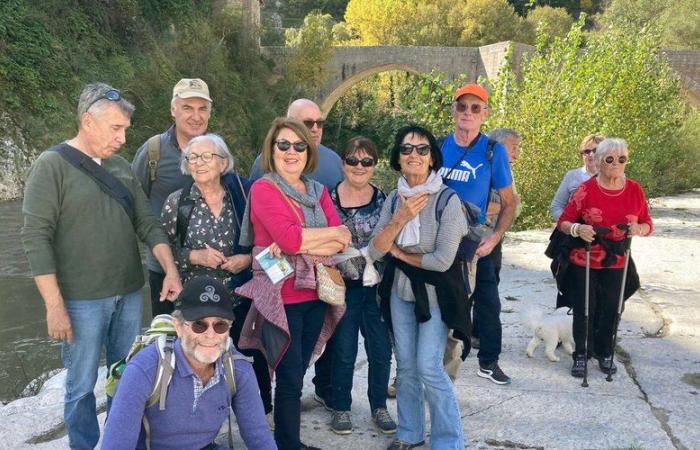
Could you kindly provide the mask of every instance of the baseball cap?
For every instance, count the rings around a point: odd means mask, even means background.
[[[173,87],[173,98],[186,98],[199,97],[212,102],[207,84],[202,79],[196,78],[191,79],[189,78],[183,78]]]
[[[487,103],[488,101],[488,93],[485,88],[480,85],[476,84],[467,84],[462,86],[456,90],[453,96],[453,100],[457,101],[461,96],[470,94],[475,96]]]
[[[210,277],[197,277],[187,282],[177,298],[174,308],[181,311],[184,318],[189,321],[193,321],[208,317],[218,317],[231,320],[235,320],[233,309],[233,304],[230,293],[227,287],[217,280]]]

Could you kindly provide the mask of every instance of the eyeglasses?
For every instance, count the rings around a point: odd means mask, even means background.
[[[323,119],[320,119],[316,120],[304,120],[303,122],[305,126],[309,129],[313,129],[314,123],[319,129],[323,129],[323,128],[325,124],[325,120]]]
[[[293,147],[295,151],[300,153],[306,151],[308,147],[307,143],[303,141],[300,141],[293,143],[283,139],[275,141],[276,146],[278,150],[285,152],[289,150],[289,149]]]
[[[350,156],[345,158],[344,162],[348,165],[354,167],[360,164],[364,167],[371,167],[375,165],[375,162],[373,158],[369,157],[362,158],[361,160],[353,156]]]
[[[588,155],[595,154],[597,149],[596,147],[592,147],[594,148],[589,148],[581,150],[580,153],[583,155]]]
[[[472,114],[479,114],[484,110],[488,108],[480,103],[469,104],[461,102],[455,102],[455,108],[457,112],[462,113],[466,112],[469,108]]]
[[[120,91],[114,89],[110,89],[105,92],[99,96],[89,104],[85,111],[89,110],[91,106],[93,106],[97,102],[104,99],[115,102],[121,100],[122,97]]]
[[[194,164],[201,159],[204,162],[210,162],[215,157],[221,158],[223,159],[224,157],[218,154],[211,152],[204,152],[206,153],[198,154],[191,153],[186,156],[187,163]]]
[[[408,143],[400,145],[399,150],[402,155],[409,155],[415,150],[420,156],[424,156],[428,154],[431,149],[430,145],[425,144],[414,145]]]
[[[623,155],[618,157],[617,160],[619,164],[624,164],[628,162],[628,157]],[[613,156],[607,156],[604,160],[604,162],[610,165],[616,160]]]
[[[218,334],[224,334],[228,332],[231,326],[230,322],[222,321],[218,321],[212,324],[210,324],[201,320],[191,321],[193,322],[186,321],[185,324],[190,326],[193,332],[197,334],[201,334],[207,331],[210,327]]]

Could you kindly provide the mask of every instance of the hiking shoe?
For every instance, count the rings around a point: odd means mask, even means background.
[[[333,409],[329,406],[325,399],[318,394],[319,393],[314,393],[314,400],[323,406],[327,411],[332,412],[333,412]]]
[[[477,375],[483,378],[489,379],[491,381],[496,384],[503,385],[511,383],[511,379],[502,371],[498,365],[497,361],[485,366],[480,364],[479,371],[478,369]]]
[[[425,444],[425,441],[421,441],[417,443],[413,444],[404,441],[398,440],[392,441],[387,450],[410,450],[414,448],[419,447]]]
[[[617,372],[617,368],[614,362],[612,355],[607,357],[598,357],[599,368],[603,373],[608,374],[614,374]]]
[[[394,377],[392,383],[388,386],[387,391],[387,397],[390,398],[396,398],[396,377]]]
[[[372,414],[372,417],[374,422],[383,434],[394,434],[397,430],[397,426],[395,422],[390,415],[386,408],[376,408]]]
[[[331,423],[331,430],[335,433],[340,435],[344,435],[352,433],[353,427],[351,420],[351,415],[349,411],[333,411],[333,415]]]
[[[582,378],[585,376],[586,368],[586,359],[584,355],[574,355],[574,359],[573,364],[571,370],[571,376],[578,378]]]

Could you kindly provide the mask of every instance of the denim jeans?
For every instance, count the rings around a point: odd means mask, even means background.
[[[472,296],[474,320],[478,325],[478,337],[480,341],[480,347],[477,355],[480,365],[484,366],[498,361],[502,346],[502,327],[500,318],[501,306],[498,288],[499,276],[492,254],[478,259],[477,266],[475,289]]]
[[[431,427],[430,447],[434,450],[455,449],[464,450],[464,438],[459,407],[453,385],[443,366],[443,360],[445,344],[449,330],[442,320],[439,307],[435,304],[430,305],[431,318],[427,322],[418,323],[415,316],[414,303],[405,301],[392,292],[391,299],[391,312],[397,364],[397,399],[398,421],[397,439],[414,444],[424,440],[425,426],[424,395],[430,409]]]
[[[333,359],[335,343],[335,337],[336,333],[326,342],[326,347],[320,358],[315,362],[314,367],[315,374],[312,380],[314,387],[315,393],[325,401],[328,407],[332,407],[332,397],[331,374],[333,363]]]
[[[368,362],[368,398],[372,412],[378,408],[386,408],[387,388],[390,376],[391,348],[388,331],[385,323],[381,319],[380,313],[377,301],[377,287],[349,287],[346,292],[346,309],[345,314],[335,331],[334,338],[332,373],[332,405],[335,410],[344,411],[350,411],[352,402],[351,393],[355,364],[358,348],[358,331],[363,333]]]
[[[318,339],[324,320],[326,304],[320,301],[310,301],[301,303],[284,306],[291,338],[290,343],[276,370],[276,379],[274,405],[275,439],[280,450],[298,450],[300,446],[300,428],[301,396],[303,385],[303,378],[310,360],[313,349]]]
[[[121,296],[116,296],[91,300],[66,300],[65,305],[72,324],[73,343],[64,342],[62,348],[62,362],[67,371],[65,383],[64,416],[71,449],[92,449],[97,445],[100,433],[96,413],[96,401],[94,393],[102,347],[106,347],[106,363],[108,367],[126,356],[135,338],[141,330],[143,301],[143,294],[140,290]]]

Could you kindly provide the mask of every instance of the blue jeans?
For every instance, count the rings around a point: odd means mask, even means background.
[[[301,447],[300,440],[300,428],[301,396],[303,385],[303,379],[311,357],[312,352],[321,331],[325,316],[326,304],[320,301],[311,301],[284,306],[291,339],[288,347],[276,369],[276,380],[273,412],[274,416],[275,428],[274,436],[280,450],[297,450]]]
[[[474,292],[472,296],[474,312],[474,322],[478,324],[478,336],[480,340],[480,348],[477,355],[480,365],[485,366],[498,361],[501,352],[502,340],[502,327],[500,318],[501,306],[498,288],[499,276],[494,260],[494,256],[490,254],[478,259],[475,286]]]
[[[102,347],[106,347],[106,362],[108,366],[126,356],[135,338],[141,330],[143,301],[143,294],[140,290],[121,296],[115,296],[91,300],[67,300],[65,304],[72,326],[73,340],[70,344],[64,341],[62,348],[62,362],[67,371],[65,383],[64,416],[71,449],[92,449],[97,445],[100,433],[96,413],[96,400],[94,394]]]
[[[380,313],[377,301],[377,288],[359,286],[346,289],[346,311],[334,334],[334,343],[332,363],[332,405],[335,410],[344,411],[350,411],[352,402],[351,393],[355,363],[358,349],[358,332],[361,331],[365,339],[365,345],[368,361],[368,398],[372,412],[378,408],[386,408],[387,388],[390,376],[391,348],[388,331],[385,323],[381,319]]]
[[[424,440],[424,425],[425,421],[424,396],[430,406],[431,430],[430,446],[432,450],[455,449],[464,450],[464,438],[459,407],[453,385],[443,366],[443,360],[445,344],[449,330],[442,320],[439,307],[435,304],[430,306],[431,319],[423,323],[418,323],[415,316],[414,303],[405,301],[392,292],[391,299],[391,312],[397,364],[397,399],[398,421],[397,439],[414,444]]]

